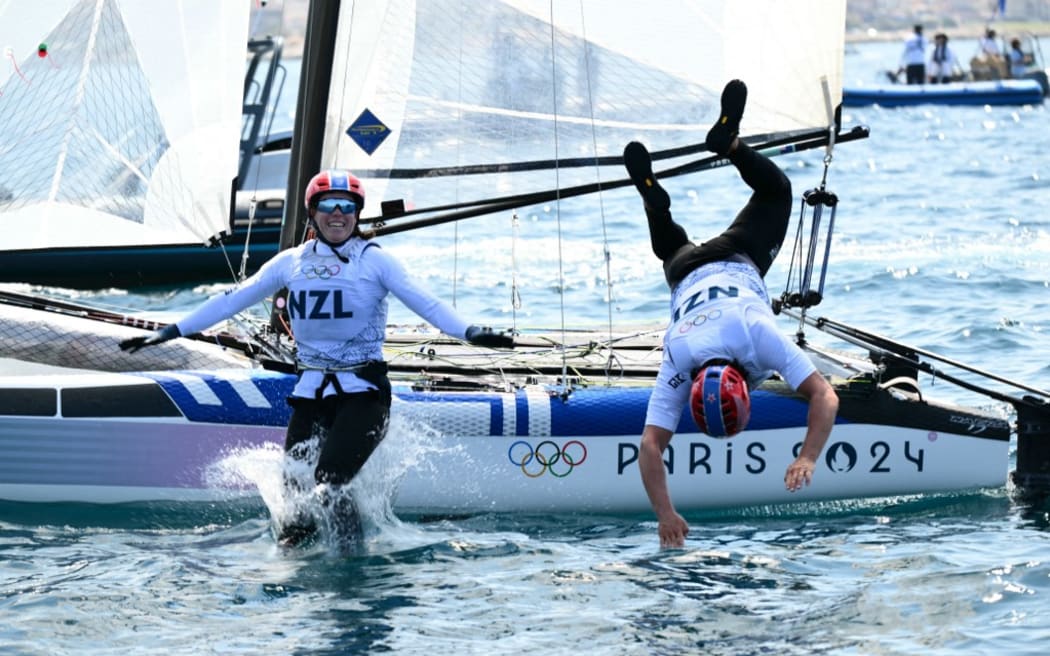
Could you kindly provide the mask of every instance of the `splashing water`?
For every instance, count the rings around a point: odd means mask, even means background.
[[[366,547],[378,547],[390,529],[405,528],[392,510],[401,481],[412,472],[432,473],[431,455],[455,452],[460,457],[466,457],[461,447],[443,445],[443,436],[427,424],[424,417],[414,417],[394,412],[385,437],[355,479],[343,489],[332,489],[327,485],[315,483],[314,472],[320,450],[320,435],[297,446],[296,457],[287,457],[282,447],[276,443],[235,449],[209,467],[205,478],[210,488],[259,494],[269,513],[272,531],[297,517],[315,517],[321,529],[323,542],[330,546],[333,529],[328,507],[344,500],[341,495],[348,495],[360,516]],[[406,537],[403,531],[396,531],[402,538]]]

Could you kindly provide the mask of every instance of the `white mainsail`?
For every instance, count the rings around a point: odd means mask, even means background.
[[[0,2],[0,46],[6,49],[0,76],[0,227],[3,250],[75,247],[202,243],[229,227],[232,182],[237,173],[244,69],[250,3],[246,0],[183,0],[163,3],[108,0],[43,0],[36,2]]]
[[[512,0],[478,3],[455,0],[388,0],[384,2],[342,2],[327,118],[322,165],[346,167],[369,178],[370,199],[404,199],[412,206],[469,201],[505,194],[594,182],[599,174],[594,165],[568,170],[509,174],[513,162],[618,156],[629,139],[643,139],[654,151],[701,143],[718,110],[721,89],[728,80],[739,77],[749,83],[748,109],[742,129],[745,135],[773,134],[827,127],[830,121],[821,81],[827,80],[832,108],[840,102],[845,13],[845,1],[726,0],[631,2],[624,0]],[[500,173],[444,178],[441,169],[483,164],[502,166]],[[624,177],[621,168],[604,177]]]

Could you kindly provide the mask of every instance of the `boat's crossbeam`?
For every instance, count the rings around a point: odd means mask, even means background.
[[[654,379],[660,362],[660,330],[654,329],[601,337],[596,332],[573,332],[564,342],[549,333],[518,335],[514,351],[479,349],[442,335],[406,333],[395,329],[388,333],[384,354],[394,375],[414,377],[420,380],[441,377],[442,382],[454,379],[495,382],[494,386],[503,389],[511,389],[543,381],[567,386],[621,383],[631,379],[648,382]]]

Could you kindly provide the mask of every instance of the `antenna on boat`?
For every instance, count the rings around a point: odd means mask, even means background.
[[[823,298],[828,263],[838,201],[837,195],[827,189],[827,178],[832,160],[836,136],[840,122],[840,114],[832,106],[830,88],[826,77],[821,77],[821,83],[829,122],[827,143],[823,160],[824,169],[819,187],[803,192],[798,228],[795,239],[786,287],[780,298],[772,300],[772,308],[775,314],[786,308],[800,308],[797,341],[801,344],[805,342],[804,330],[807,309],[819,304]],[[822,238],[824,243],[823,256],[819,272],[819,282],[815,290],[813,286],[813,274],[817,258],[817,247]],[[807,207],[812,207],[812,216],[809,222],[808,246],[805,242],[804,228],[807,223]],[[824,207],[830,210],[825,233],[821,234]],[[792,290],[792,282],[796,265],[798,269],[798,287]]]

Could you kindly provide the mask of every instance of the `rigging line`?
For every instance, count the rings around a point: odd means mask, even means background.
[[[511,251],[512,266],[511,275],[512,279],[511,284],[511,301],[512,323],[512,331],[517,332],[517,309],[519,309],[521,304],[517,278],[518,266],[516,252],[519,234],[519,218],[518,214],[515,210],[512,214],[512,228]]]
[[[611,255],[602,190],[601,166],[595,165],[595,173],[598,189],[598,201],[602,230],[603,255],[606,272],[606,300],[609,342],[612,342],[613,322],[612,313],[613,293],[612,289],[613,283],[611,271]],[[590,43],[587,38],[586,21],[585,13],[581,2],[580,9],[581,31],[583,53],[583,75],[587,85],[587,103],[591,129],[592,147],[597,159],[598,148],[596,130],[590,60]],[[611,352],[609,362],[615,357]]]
[[[559,296],[559,311],[561,324],[562,344],[566,340],[565,301],[565,283],[563,253],[563,238],[560,208],[560,169],[557,165],[554,169],[555,179],[555,210],[557,229]],[[549,1],[549,17],[551,48],[551,61],[552,103],[555,162],[559,160],[559,127],[557,81],[558,68],[557,63],[556,31],[554,17],[554,0]],[[568,387],[568,365],[566,351],[562,349],[562,388]]]
[[[621,156],[599,156],[576,157],[557,160],[547,159],[516,162],[461,165],[438,167],[381,169],[367,169],[360,171],[361,175],[368,177],[387,177],[391,179],[406,179],[443,177],[543,170],[592,167],[590,166],[617,166],[622,164]],[[652,153],[652,160],[672,158],[706,152],[706,147],[702,144],[696,144]]]
[[[801,269],[801,255],[803,230],[804,216],[804,208],[801,212],[795,237],[793,242],[791,255],[788,261],[789,263],[788,273],[782,297],[787,297],[790,293],[794,277],[797,260]],[[801,271],[798,276],[801,278]]]
[[[821,84],[828,121],[828,141],[824,161],[825,166],[824,175],[821,184],[821,191],[825,188],[828,170],[832,161],[837,126],[839,122],[836,118],[835,111],[832,103],[830,87],[827,76],[821,76]]]
[[[219,239],[218,244],[222,252],[224,260],[231,278],[235,283],[244,278],[238,279],[238,275],[235,269],[229,253],[225,247],[225,244]],[[249,215],[250,216],[254,215],[250,210]],[[246,240],[245,247],[247,249],[248,244]],[[242,266],[244,261],[242,260]]]
[[[805,317],[809,306],[818,302],[823,293],[834,226],[837,202],[837,198],[827,191],[827,180],[833,157],[836,130],[839,123],[832,103],[830,87],[827,76],[821,76],[820,82],[826,115],[828,136],[823,161],[823,173],[818,188],[803,194],[799,224],[799,231],[796,244],[798,248],[800,317],[797,334],[800,340],[804,340]],[[820,227],[824,206],[831,208],[825,235],[824,258],[820,273],[820,283],[815,296],[817,300],[812,302],[813,291],[811,287],[813,270],[816,262],[816,249],[820,236]],[[812,219],[810,227],[808,250],[803,254],[803,223],[805,222],[807,205],[812,206]],[[789,296],[782,297],[789,300]]]
[[[879,334],[858,328],[838,321],[823,317],[806,319],[807,323],[827,332],[832,331],[839,337],[847,336],[862,340],[868,345],[873,345],[886,350],[900,356],[922,356],[965,371],[1045,397],[1050,399],[1050,391],[1027,385],[944,356],[937,353],[890,339]]]
[[[593,183],[571,187],[472,202],[466,205],[469,209],[442,215],[422,218],[397,224],[387,224],[388,217],[361,218],[363,224],[375,224],[374,231],[376,235],[391,234],[494,213],[536,203],[588,194],[599,190]],[[656,173],[664,178],[729,166],[729,159],[711,155],[695,162]],[[798,152],[826,145],[826,131],[822,129],[817,134],[824,135],[798,144],[779,146],[775,152],[765,144],[760,144],[754,148],[770,156]],[[869,129],[857,126],[847,134],[838,134],[838,143],[867,138]],[[605,191],[633,184],[628,178],[603,183]],[[436,207],[420,211],[432,212],[449,207],[440,208]]]
[[[248,203],[248,224],[246,230],[244,246],[242,252],[239,269],[235,271],[232,263],[223,245],[223,250],[231,276],[235,282],[243,281],[247,276],[247,266],[249,255],[251,241],[252,231],[255,221],[257,206],[257,198],[255,190],[252,190]],[[236,198],[237,190],[233,188],[232,193],[231,202],[235,209],[237,204]],[[231,220],[231,226],[235,226]]]
[[[898,350],[905,345],[890,341],[884,343],[868,341],[863,331],[856,332],[847,330],[842,332],[833,326],[822,323],[824,319],[812,319],[807,317],[805,322],[834,337],[869,350],[875,355],[906,364],[931,375],[935,379],[941,379],[967,390],[987,396],[995,400],[1011,404],[1015,409],[1022,405],[1044,407],[1041,401],[1025,394],[1019,398],[969,382],[955,375],[950,374],[925,361],[919,359],[916,355],[926,355],[935,359],[946,360],[942,357],[916,349],[911,354]],[[1032,389],[1017,382],[1002,378],[976,368],[961,366],[964,370],[1022,389]],[[1050,393],[1033,390],[1049,396]],[[791,316],[799,316],[786,311]]]
[[[452,308],[457,307],[458,285],[458,261],[459,225],[457,221],[453,231],[453,264],[452,287]],[[459,26],[457,80],[457,100],[462,100],[463,86],[462,82],[463,60],[463,26],[462,21]],[[462,110],[457,106],[455,123],[457,131],[456,138],[456,163],[462,162],[463,128],[463,121]],[[458,204],[460,197],[460,182],[458,178],[455,188],[455,198]],[[465,3],[461,1],[459,15],[462,16],[467,15]]]

